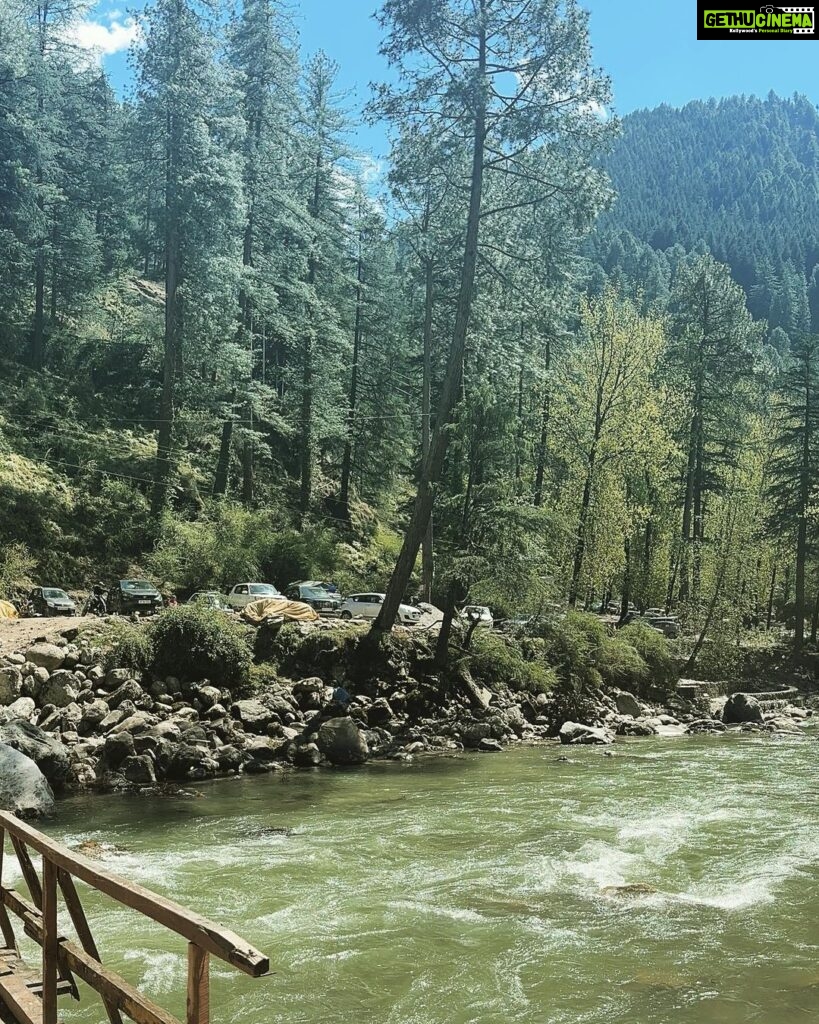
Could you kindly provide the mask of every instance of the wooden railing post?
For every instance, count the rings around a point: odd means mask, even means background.
[[[6,948],[16,950],[17,946],[16,940],[12,924],[5,904],[0,902],[0,928]],[[3,867],[5,844],[5,829],[0,828],[0,890],[2,890],[2,883]]]
[[[191,941],[188,946],[187,1018],[187,1024],[209,1024],[209,953]]]
[[[42,1001],[43,1007],[42,1018],[43,1024],[57,1024],[58,939],[57,924],[57,866],[44,856],[43,861],[42,915],[43,925],[43,954]]]

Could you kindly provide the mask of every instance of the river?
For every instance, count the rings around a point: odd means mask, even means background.
[[[414,766],[375,764],[353,772],[315,772],[220,781],[201,788],[201,799],[80,796],[63,803],[48,831],[72,846],[89,838],[113,843],[126,852],[109,858],[108,866],[233,928],[268,954],[275,975],[255,982],[212,960],[212,1018],[215,1024],[472,1024],[746,1024],[795,1024],[819,1018],[819,806],[816,783],[817,746],[810,733],[804,738],[733,737],[619,742],[606,757],[600,748],[573,748],[567,764],[556,746],[426,761]],[[86,900],[103,958],[168,1008],[184,1018],[185,944],[158,930],[144,931],[141,918],[88,896]],[[92,998],[81,1008],[65,1003],[65,1024],[103,1024],[104,1014]],[[628,884],[648,885],[657,891],[628,897],[605,889]]]

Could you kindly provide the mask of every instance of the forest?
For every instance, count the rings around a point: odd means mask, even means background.
[[[609,80],[593,63],[586,13],[572,0],[385,0],[378,15],[391,81],[374,87],[364,116],[388,124],[391,150],[385,174],[353,146],[356,115],[337,86],[338,67],[322,52],[302,60],[287,5],[276,0],[244,0],[226,11],[201,0],[152,0],[131,57],[135,88],[119,97],[96,60],[71,42],[75,0],[5,0],[0,18],[0,596],[34,583],[85,588],[96,578],[136,572],[180,592],[250,580],[334,579],[341,588],[386,588],[382,629],[409,593],[451,610],[467,602],[488,604],[500,618],[534,614],[556,603],[595,609],[609,601],[676,610],[691,626],[734,640],[742,630],[787,626],[797,647],[816,642],[819,608],[817,541],[819,442],[819,113],[805,97],[737,97],[616,116]]]

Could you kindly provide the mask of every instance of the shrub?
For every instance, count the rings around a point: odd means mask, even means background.
[[[599,681],[598,665],[606,636],[604,625],[595,615],[583,612],[571,611],[562,618],[545,620],[541,627],[541,634],[545,642],[545,657],[563,679],[575,679],[594,685]]]
[[[105,669],[122,667],[137,672],[145,671],[150,667],[153,657],[153,645],[151,637],[145,626],[136,624],[128,620],[118,618],[109,620],[101,631],[95,638],[95,642],[103,651],[102,664]]]
[[[628,643],[639,655],[646,667],[646,683],[664,689],[671,687],[678,678],[677,666],[668,641],[656,630],[643,623],[636,623],[625,627],[618,633],[619,638]]]
[[[641,690],[648,679],[648,666],[636,648],[621,634],[616,637],[605,637],[599,653],[599,670],[603,680],[609,684],[637,691]]]
[[[489,686],[501,683],[514,690],[532,693],[548,693],[557,681],[556,672],[538,660],[528,660],[521,648],[515,642],[485,631],[474,638],[471,653],[470,670],[474,677]]]
[[[153,648],[153,654],[150,669],[158,677],[175,676],[183,681],[197,681],[207,678],[217,685],[230,687],[243,685],[248,677],[252,659],[251,630],[223,613],[200,606],[185,606],[163,612],[149,624],[148,629]]]

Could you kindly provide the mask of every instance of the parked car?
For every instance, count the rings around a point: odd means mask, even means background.
[[[235,585],[228,595],[227,602],[230,607],[236,610],[241,610],[252,602],[259,600],[282,597],[281,593],[274,585],[265,583],[241,583]]]
[[[71,597],[63,590],[58,588],[36,587],[31,591],[29,598],[31,614],[35,615],[52,616],[67,615],[72,616],[77,614],[77,606]]]
[[[376,619],[386,595],[382,593],[361,593],[350,595],[344,599],[339,608],[339,616],[346,621],[353,618]],[[402,624],[407,625],[415,624],[421,619],[422,611],[416,607],[401,603],[399,607],[397,620]]]
[[[459,613],[460,617],[471,623],[476,622],[477,624],[475,628],[485,628],[492,629],[494,626],[494,620],[491,612],[489,608],[485,606],[465,606]]]
[[[107,608],[109,612],[117,614],[153,614],[161,610],[163,606],[163,600],[161,594],[155,586],[146,580],[134,579],[125,579],[117,582],[109,591],[107,599]]]
[[[291,600],[300,601],[309,605],[320,614],[331,615],[337,614],[342,603],[340,595],[329,591],[320,583],[316,581],[305,581],[298,583],[292,583],[287,587],[286,596]]]
[[[196,592],[188,599],[187,604],[192,605],[199,605],[223,611],[233,611],[224,594],[210,591],[211,592]]]
[[[666,616],[657,616],[641,615],[635,612],[630,612],[623,621],[622,625],[638,624],[641,623],[650,627],[661,633],[668,638],[673,639],[679,636],[681,631],[679,620],[674,617]]]

